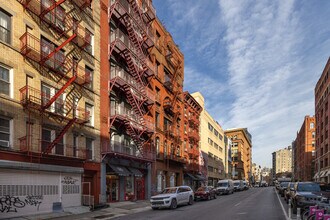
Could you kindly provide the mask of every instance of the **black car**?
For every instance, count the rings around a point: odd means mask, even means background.
[[[322,201],[323,199],[321,192],[321,190],[319,184],[312,182],[298,182],[296,183],[295,183],[293,191],[291,191],[291,205],[293,213],[293,214],[297,214],[297,208],[301,208],[301,210],[305,209],[306,207],[315,205],[317,203]]]
[[[281,182],[279,186],[278,191],[282,198],[283,196],[284,198],[284,190],[288,187],[289,183],[290,182]]]

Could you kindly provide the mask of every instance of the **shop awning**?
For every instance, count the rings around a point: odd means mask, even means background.
[[[122,166],[111,164],[109,164],[109,165],[113,171],[119,175],[120,176],[129,176],[131,174],[130,171],[126,170],[128,169]]]
[[[318,176],[319,172],[316,172],[313,178],[314,179],[316,179]]]
[[[198,180],[198,178],[196,178],[193,174],[189,173],[185,173],[184,175],[185,175],[192,179],[193,180]]]
[[[198,181],[205,181],[206,179],[204,176],[197,174],[194,176],[196,177]]]
[[[143,176],[143,173],[139,170],[138,169],[129,167],[128,169],[129,169],[134,176],[141,177]]]

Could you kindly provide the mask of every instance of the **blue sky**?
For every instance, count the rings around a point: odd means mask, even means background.
[[[329,56],[330,48],[330,1],[326,0],[311,1],[307,0],[257,0],[152,0],[158,16],[179,46],[185,57],[184,89],[193,92],[199,91],[205,96],[206,110],[221,124],[224,129],[236,127],[247,127],[253,137],[253,161],[263,166],[271,167],[271,153],[291,144],[302,124],[305,115],[314,115],[314,91],[315,85],[323,70]]]

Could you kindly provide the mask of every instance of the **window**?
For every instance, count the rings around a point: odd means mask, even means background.
[[[89,83],[87,84],[86,85],[87,88],[92,89],[93,89],[93,80],[94,70],[90,68],[87,66],[85,66],[86,81],[88,78]]]
[[[10,70],[2,66],[0,66],[0,94],[4,94],[9,96],[11,91],[10,90],[10,81],[11,79],[10,74]]]
[[[310,129],[313,129],[314,127],[314,123],[310,123]]]
[[[223,136],[219,133],[219,138],[222,142],[223,139]]]
[[[90,126],[94,126],[94,106],[87,103],[85,105],[85,109],[86,113],[90,114],[89,115],[89,119],[88,123],[85,123]]]
[[[94,158],[94,140],[90,138],[86,138],[86,159],[91,160],[95,159]]]
[[[41,41],[41,53],[42,59],[46,59],[45,63],[47,67],[56,71],[63,71],[65,59],[66,58],[65,55],[64,51],[62,50],[57,51],[51,58],[47,58],[47,56],[53,52],[57,46],[46,38],[42,38]]]
[[[73,137],[73,150],[72,148],[73,152],[72,151],[73,155],[71,156],[75,157],[78,157],[79,156],[78,153],[78,137],[79,136],[75,135]]]
[[[315,132],[312,132],[312,138],[315,138]]]
[[[208,129],[212,132],[213,132],[213,128],[214,129],[212,125],[209,123],[208,124]]]
[[[156,67],[157,65],[156,72],[156,76],[160,77],[159,76],[160,70],[160,64],[156,59]]]
[[[4,147],[9,148],[10,146],[10,121],[11,123],[10,119],[5,118],[1,117],[0,118],[0,147]]]
[[[157,156],[159,156],[160,148],[160,140],[157,136],[156,141],[156,150]]]
[[[159,118],[159,114],[160,113],[156,112],[155,117],[156,127],[159,128],[160,126]]]
[[[7,42],[5,43],[11,44],[11,15],[6,12],[0,8],[0,41]]]
[[[217,136],[218,136],[219,133],[218,132],[215,128],[214,131],[214,135]]]
[[[89,34],[90,38],[90,44],[85,47],[85,50],[90,54],[94,56],[94,35],[87,29],[85,29],[86,33],[86,36],[88,36]]]

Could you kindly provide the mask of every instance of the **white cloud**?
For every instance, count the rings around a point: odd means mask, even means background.
[[[294,0],[282,1],[240,1],[220,0],[219,3],[226,29],[225,39],[229,58],[228,68],[231,88],[236,97],[232,105],[232,109],[224,127],[248,127],[253,136],[253,161],[270,166],[271,162],[271,151],[290,145],[295,136],[294,130],[299,128],[305,114],[313,112],[313,100],[302,101],[307,98],[305,92],[299,96],[299,92],[314,85],[306,82],[292,87],[290,83],[299,74],[301,78],[306,78],[307,74],[301,71],[299,60],[295,52],[301,39],[301,28],[299,24],[299,16],[294,10]]]

